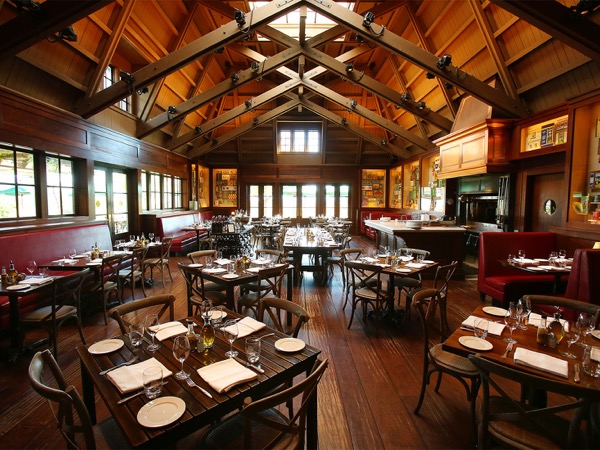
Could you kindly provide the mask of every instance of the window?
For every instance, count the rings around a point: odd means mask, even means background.
[[[74,215],[74,188],[73,161],[62,157],[46,156],[46,176],[48,211],[48,216]]]
[[[183,181],[181,178],[168,175],[161,175],[161,174],[142,171],[141,175],[142,193],[142,210],[146,211],[151,210],[183,208]]]
[[[328,185],[325,186],[325,215],[328,217],[337,217],[346,219],[349,217],[350,199],[350,186],[345,184],[343,185]]]
[[[16,218],[35,217],[37,214],[35,188],[35,170],[34,157],[32,149],[5,143],[0,143],[0,218]]]
[[[161,204],[160,202],[161,198],[161,184],[160,175],[155,173],[150,173],[149,205],[149,209],[152,210],[161,209]]]
[[[119,234],[128,232],[128,213],[127,190],[127,177],[125,173],[119,172],[113,172],[112,174],[113,222],[114,233]]]
[[[273,213],[273,185],[249,185],[249,216],[255,219],[263,217],[272,217]]]
[[[117,70],[112,66],[108,66],[105,72],[103,79],[103,90],[111,86],[118,81],[117,76]],[[120,100],[116,105],[118,107],[124,111],[131,112],[131,95]]]
[[[302,212],[301,217],[306,218],[312,217],[316,217],[317,213],[317,185],[303,185],[301,188],[302,195],[301,198],[301,210]]]
[[[297,186],[293,185],[282,185],[282,216],[286,218],[293,218],[297,217]]]
[[[163,198],[162,209],[173,209],[172,177],[164,175],[163,178]]]
[[[175,177],[173,179],[173,208],[183,208],[183,200],[182,196],[183,190],[183,182],[181,178]]]
[[[142,170],[141,177],[142,196],[141,203],[141,207],[143,211],[148,211],[149,207],[148,206],[148,181],[147,172],[143,171]]]
[[[319,153],[321,150],[322,122],[293,122],[281,121],[277,123],[278,149],[278,153]]]
[[[95,208],[96,218],[107,220],[110,228],[115,235],[125,233],[129,231],[128,222],[127,181],[127,175],[123,172],[106,168],[95,168],[94,173],[95,201]]]

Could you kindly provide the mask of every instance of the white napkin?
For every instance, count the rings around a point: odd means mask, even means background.
[[[600,348],[598,347],[592,347],[590,356],[592,360],[599,362],[600,362]]]
[[[375,265],[379,266],[383,268],[387,268],[392,266],[389,264],[379,263]]]
[[[258,321],[250,317],[246,317],[237,323],[238,329],[238,339],[245,337],[249,335],[266,327],[266,324]]]
[[[73,264],[77,263],[77,260],[75,259],[64,258],[57,260],[51,262],[57,264],[63,263],[66,264]]]
[[[157,330],[155,337],[160,341],[162,341],[176,335],[182,334],[187,332],[187,328],[179,321],[172,321],[174,322],[169,322],[155,326],[149,328],[153,331]]]
[[[410,262],[412,263],[408,263],[404,266],[411,268],[419,269],[424,267],[428,264],[420,263],[416,263]]]
[[[248,269],[246,269],[250,272],[257,273],[261,270],[263,270],[259,267],[252,267]]]
[[[167,369],[164,365],[154,358],[147,359],[149,360],[128,366],[121,367],[110,372],[106,375],[111,382],[115,385],[122,395],[123,394],[143,388],[143,373],[145,369],[154,366],[161,366],[163,373],[163,379],[173,375],[171,371]]]
[[[364,260],[363,261],[368,264],[374,264],[379,262],[379,260],[378,258],[366,257],[362,259]]]
[[[548,355],[530,350],[520,347],[515,350],[514,357],[515,363],[540,370],[546,372],[565,378],[568,378],[568,362],[564,360]]]
[[[407,256],[401,256],[398,258],[400,261],[407,262],[413,260],[413,259],[412,255],[411,257]]]
[[[33,277],[29,278],[26,278],[26,279],[19,282],[19,284],[36,285],[41,285],[52,282],[53,281],[53,277]]]
[[[262,265],[270,263],[270,260],[265,259],[261,258],[250,261],[253,262],[251,263],[258,265]]]
[[[489,321],[488,330],[488,334],[493,336],[500,337],[505,327],[504,324],[492,321]],[[461,323],[461,327],[470,330],[474,330],[476,320],[480,320],[482,318],[471,315]]]
[[[197,372],[203,380],[207,382],[214,390],[220,393],[226,392],[236,385],[241,383],[250,381],[258,377],[257,373],[243,366],[233,359],[231,358],[198,369]]]
[[[514,261],[515,264],[526,267],[529,266],[536,266],[539,264],[538,261],[532,260],[534,259],[522,258],[516,258]]]
[[[221,265],[225,265],[230,263],[231,261],[229,259],[225,259],[224,258],[220,259],[217,259],[215,262],[216,264]]]
[[[537,327],[539,327],[541,318],[541,315],[533,312],[531,312],[528,319],[528,324]],[[547,324],[548,324],[555,319],[552,317],[547,317]],[[566,320],[564,319],[559,319],[564,328]]]
[[[203,269],[203,272],[208,273],[216,274],[226,272],[227,270],[223,268],[207,268]]]

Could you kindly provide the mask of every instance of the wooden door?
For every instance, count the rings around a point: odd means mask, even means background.
[[[561,195],[561,190],[564,184],[564,173],[555,173],[529,177],[529,182],[531,196],[526,209],[527,215],[525,218],[525,231],[549,231],[549,227],[561,225],[562,209],[568,205],[562,205],[560,201]],[[555,204],[550,204],[552,200]]]

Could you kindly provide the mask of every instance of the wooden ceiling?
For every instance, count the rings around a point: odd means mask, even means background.
[[[157,144],[191,158],[202,157],[285,116],[324,118],[329,125],[338,127],[392,156],[404,159],[434,147],[433,140],[451,132],[461,99],[470,94],[493,107],[495,117],[520,118],[565,102],[568,98],[594,90],[600,83],[599,1],[438,0],[404,1],[354,1],[351,9],[330,0],[276,0],[251,10],[251,2],[206,0],[45,0],[0,0],[0,84],[74,113],[88,119]],[[298,9],[301,15],[295,39],[278,30],[272,21]],[[305,33],[314,11],[334,21],[335,25],[311,38]],[[132,76],[102,90],[103,77],[108,64]],[[132,114],[121,114],[113,104],[130,95]],[[55,34],[71,24],[78,40],[57,39]],[[234,21],[236,11],[244,12],[244,25]],[[368,12],[373,13],[373,21],[365,20]]]

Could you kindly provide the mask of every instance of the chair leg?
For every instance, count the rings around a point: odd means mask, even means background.
[[[421,388],[418,402],[414,411],[414,414],[418,415],[424,399],[426,388],[426,387],[429,382],[430,373],[428,371],[428,363],[426,360],[424,364]]]
[[[351,314],[349,322],[347,329],[350,329],[354,317],[356,306],[356,302],[353,298],[352,300],[352,307]]]
[[[171,282],[173,282],[172,273],[171,275],[170,266],[168,262],[166,265]]]

